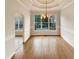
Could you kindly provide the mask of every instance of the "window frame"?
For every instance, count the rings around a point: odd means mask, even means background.
[[[50,29],[50,23],[53,23],[53,22],[50,22],[50,19],[48,18],[48,29],[44,29],[44,30],[52,30],[52,29]],[[42,24],[43,23],[41,19],[41,28],[40,31],[43,30]],[[52,16],[55,16],[55,19],[54,19],[55,21],[58,20],[56,19],[56,15],[52,15]],[[56,22],[55,22],[55,29],[53,29],[53,30],[56,30]],[[35,22],[35,19],[34,19],[34,26],[36,22]],[[35,30],[35,28],[34,29],[35,31],[38,31],[38,30]],[[36,16],[36,15],[35,15]],[[40,17],[41,18],[41,17]],[[39,23],[39,22],[38,23]],[[46,22],[45,22],[46,23]],[[35,26],[34,27],[35,27]]]

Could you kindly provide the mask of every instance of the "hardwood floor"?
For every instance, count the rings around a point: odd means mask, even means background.
[[[35,36],[31,37],[28,41],[28,42],[25,43],[16,53],[16,54],[13,59],[74,59],[74,48],[72,47],[65,41],[59,36]]]

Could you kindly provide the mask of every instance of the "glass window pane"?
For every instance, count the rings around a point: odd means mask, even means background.
[[[20,24],[19,22],[20,29],[23,29],[23,19],[20,19]]]
[[[17,16],[15,19],[15,28],[17,31],[18,27],[18,22],[19,20]]]
[[[52,17],[51,15],[49,22],[50,20],[49,24],[50,30],[56,30],[56,22],[55,15],[53,15]]]
[[[40,15],[35,15],[35,30],[41,30],[41,20]]]
[[[56,30],[56,23],[50,23],[50,30]]]
[[[50,21],[51,23],[55,23],[55,16],[50,16]]]
[[[40,30],[41,28],[41,23],[39,22],[37,23],[35,23],[35,30]]]
[[[48,29],[48,22],[43,22],[42,25],[42,29]]]
[[[23,17],[17,16],[15,18],[15,28],[16,30],[23,29]]]
[[[40,15],[35,15],[35,22],[41,22],[41,20]]]
[[[48,22],[48,18],[44,19],[42,19],[42,22]]]
[[[18,24],[16,24],[15,27],[16,31],[18,28]]]
[[[48,29],[48,18],[44,18],[46,19],[42,19],[42,29]]]

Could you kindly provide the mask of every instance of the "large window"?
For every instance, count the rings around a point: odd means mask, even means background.
[[[42,29],[47,30],[56,30],[56,19],[55,15],[51,16],[50,17],[49,19],[45,20],[41,20],[41,16],[39,15],[35,15],[35,30],[44,30]]]

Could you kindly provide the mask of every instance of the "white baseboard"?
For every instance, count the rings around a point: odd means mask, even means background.
[[[30,36],[26,38],[23,38],[28,40],[24,40],[23,43],[25,43],[29,40],[28,39],[30,39],[31,36]]]
[[[70,38],[64,37],[62,34],[61,36],[66,42],[70,44],[70,47],[71,45],[74,49],[74,45],[70,42],[67,40],[65,40]]]
[[[15,54],[15,52],[13,52],[9,57],[9,59],[13,59],[12,58]]]

